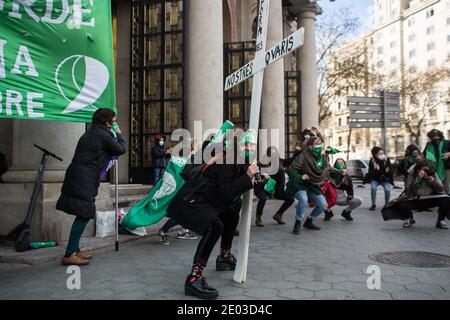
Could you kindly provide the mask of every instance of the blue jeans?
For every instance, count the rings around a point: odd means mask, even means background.
[[[391,191],[393,187],[391,183],[372,180],[371,183],[371,194],[372,206],[374,206],[376,205],[376,201],[377,189],[380,184],[383,188],[385,193],[385,203],[388,203],[390,199]]]
[[[153,171],[153,177],[154,185],[156,185],[156,184],[162,176],[164,171],[164,168],[154,168]]]
[[[318,195],[311,192],[303,191],[305,190],[300,190],[293,196],[298,200],[298,204],[296,212],[296,220],[303,220],[304,216],[304,212],[308,205],[308,199],[312,201],[316,205],[315,207],[309,216],[311,218],[316,218],[323,212],[326,207],[327,209],[327,203],[325,197],[322,195]]]

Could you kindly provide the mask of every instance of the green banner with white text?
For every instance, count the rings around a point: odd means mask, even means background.
[[[111,5],[110,0],[0,0],[0,118],[9,118],[79,122],[91,122],[93,112],[99,108],[108,108],[116,110],[114,74],[114,62]]]

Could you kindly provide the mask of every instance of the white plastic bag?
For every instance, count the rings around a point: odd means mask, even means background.
[[[98,237],[102,238],[110,236],[115,235],[115,211],[97,211],[96,216],[96,237]]]

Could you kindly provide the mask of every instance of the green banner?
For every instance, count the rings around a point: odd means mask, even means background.
[[[94,111],[100,108],[110,108],[116,110],[114,74],[114,63],[111,8],[110,1],[100,0],[0,0],[0,118],[12,118],[77,122],[90,122]]]

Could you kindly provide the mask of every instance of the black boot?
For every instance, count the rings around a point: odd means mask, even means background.
[[[307,218],[303,226],[304,228],[312,230],[321,230],[321,228],[313,224],[313,219],[311,218]]]
[[[217,290],[209,286],[206,280],[203,276],[199,278],[194,281],[191,281],[192,277],[193,276],[189,275],[186,280],[185,285],[185,295],[189,296],[193,296],[202,299],[208,299],[206,300],[216,299],[219,295]]]
[[[216,264],[216,271],[220,271],[235,270],[237,259],[231,254],[229,254],[229,255],[225,257],[220,255],[217,257]]]
[[[324,221],[330,221],[334,215],[334,214],[331,209],[327,209],[329,210],[325,210],[325,214]]]
[[[353,218],[351,216],[351,211],[346,211],[345,208],[341,214],[341,216],[345,218],[348,221],[353,221]]]
[[[296,235],[300,234],[301,228],[301,220],[296,220],[294,226],[292,233]]]

